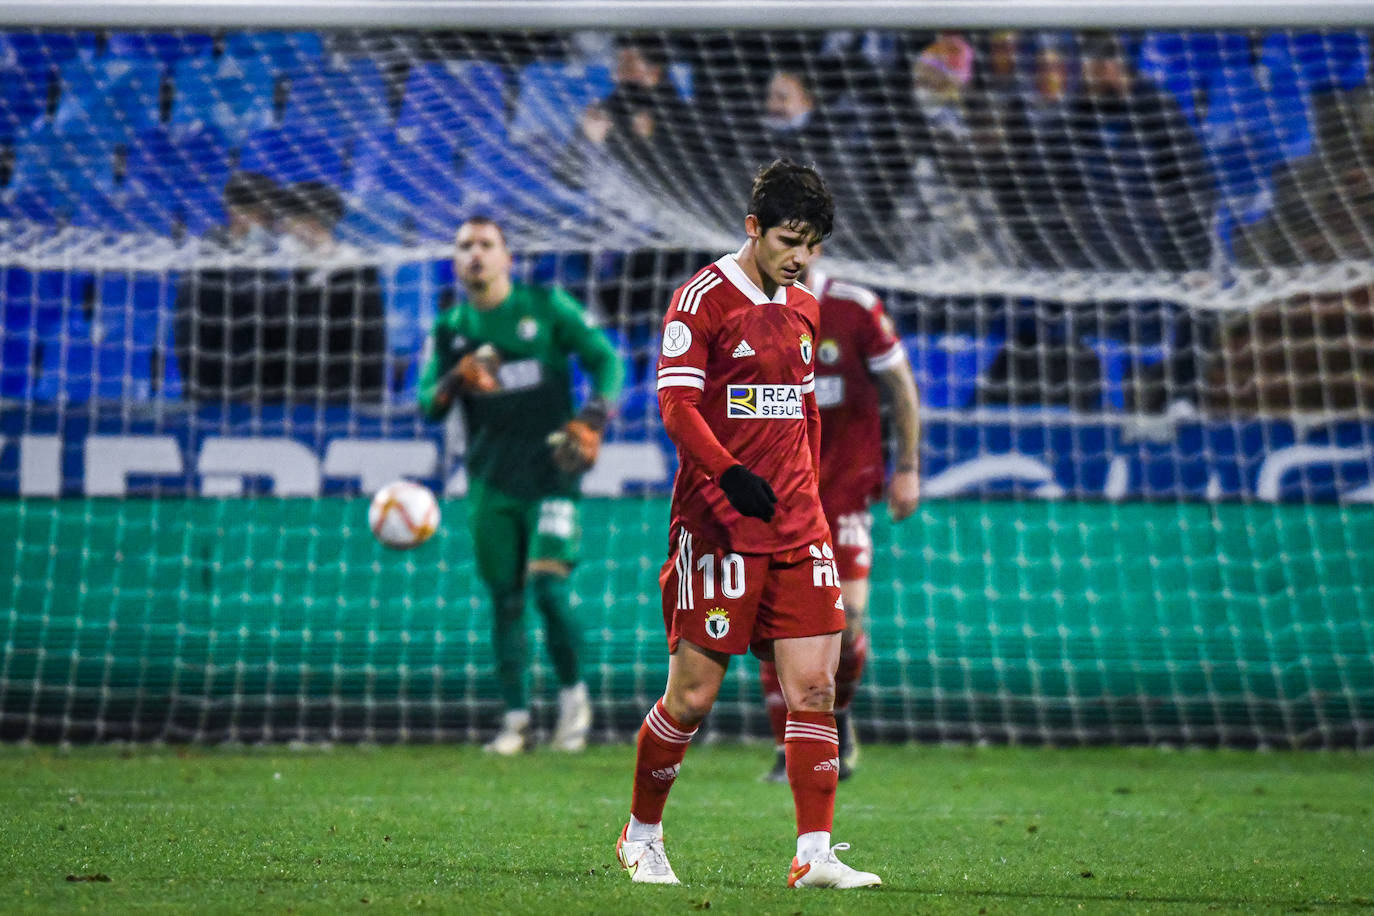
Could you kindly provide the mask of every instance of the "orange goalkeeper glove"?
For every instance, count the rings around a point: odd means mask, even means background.
[[[475,351],[462,357],[455,368],[454,373],[460,386],[466,390],[478,393],[490,393],[499,390],[500,384],[496,374],[500,367],[500,359],[494,347],[485,343]]]
[[[552,449],[552,456],[555,466],[566,474],[575,475],[583,474],[593,466],[598,456],[604,428],[609,412],[604,402],[599,399],[593,399],[584,406],[576,418],[572,419],[560,429],[550,434],[547,440]]]

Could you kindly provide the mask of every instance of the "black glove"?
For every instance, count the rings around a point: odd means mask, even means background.
[[[775,512],[776,494],[765,479],[753,473],[742,464],[737,464],[729,468],[720,475],[718,482],[733,507],[742,515],[770,521]]]

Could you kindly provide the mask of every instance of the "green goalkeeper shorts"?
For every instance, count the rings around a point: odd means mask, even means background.
[[[474,480],[470,485],[466,506],[478,574],[491,589],[506,590],[524,584],[526,564],[532,560],[552,560],[572,566],[576,564],[580,542],[580,531],[576,498],[562,495],[535,499],[517,499]]]

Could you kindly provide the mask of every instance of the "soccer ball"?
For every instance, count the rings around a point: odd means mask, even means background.
[[[385,485],[374,495],[369,510],[369,527],[376,538],[385,546],[395,549],[410,549],[420,545],[430,538],[437,529],[441,517],[435,496],[427,487],[410,481],[400,480]]]

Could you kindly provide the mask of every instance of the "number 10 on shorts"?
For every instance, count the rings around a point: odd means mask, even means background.
[[[745,573],[745,565],[743,557],[736,553],[728,553],[718,561],[714,554],[705,554],[696,561],[695,566],[700,573],[702,598],[707,601],[715,599],[718,580],[722,596],[729,599],[738,599],[746,592]]]

